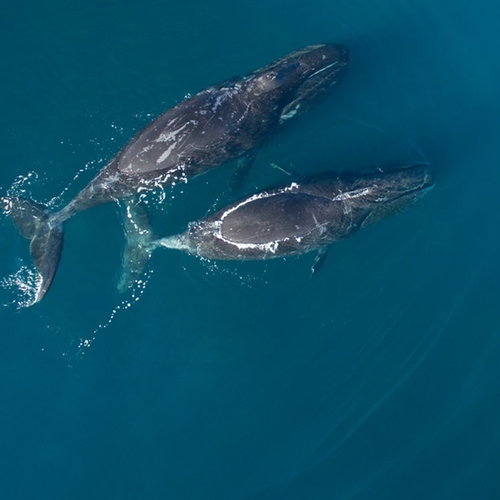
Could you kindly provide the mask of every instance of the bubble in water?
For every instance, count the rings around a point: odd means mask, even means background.
[[[75,343],[74,347],[77,351],[73,354],[71,349],[63,355],[71,362],[75,358],[79,358],[85,355],[85,354],[92,344],[96,339],[99,332],[108,328],[119,313],[129,309],[137,302],[140,300],[152,275],[153,271],[149,270],[139,279],[133,285],[128,293],[126,298],[122,299],[120,303],[112,310],[107,320],[96,327],[90,335],[86,338],[80,337]]]
[[[102,159],[93,160],[86,163],[83,167],[78,170],[74,176],[70,181],[66,187],[56,196],[50,199],[47,203],[47,207],[55,208],[66,203],[63,199],[68,191],[69,191],[80,176],[85,172],[94,170],[98,165],[102,164],[106,160]]]
[[[42,283],[42,277],[37,271],[23,264],[22,264],[18,270],[12,274],[0,280],[0,287],[12,295],[12,299],[2,303],[2,307],[14,307],[18,309],[32,306],[36,301],[36,297],[39,289]]]
[[[235,278],[234,284],[238,284],[247,288],[252,288],[255,283],[268,283],[263,275],[268,271],[266,270],[267,262],[259,262],[262,268],[262,272],[258,274],[254,274],[249,272],[242,272],[241,267],[241,263],[220,261],[213,260],[203,257],[197,258],[205,270],[205,276],[210,278],[218,276],[227,276],[231,278]],[[187,269],[184,265],[183,270],[188,273]]]
[[[14,181],[11,187],[7,191],[7,197],[14,197],[25,196],[29,191],[29,186],[35,182],[39,180],[39,174],[33,171],[25,175],[19,175]]]

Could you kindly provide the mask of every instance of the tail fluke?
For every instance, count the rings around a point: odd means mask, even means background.
[[[143,207],[135,202],[130,202],[125,205],[124,229],[126,240],[126,245],[123,253],[121,275],[117,287],[119,292],[122,293],[132,286],[137,279],[141,276],[153,250],[152,243],[154,236],[150,228],[149,218]]]
[[[9,215],[22,236],[31,240],[30,247],[30,253],[36,268],[42,277],[35,298],[35,302],[40,301],[49,289],[58,267],[63,245],[63,231],[62,224],[44,210],[43,206],[18,198],[2,198],[2,202],[5,212]]]

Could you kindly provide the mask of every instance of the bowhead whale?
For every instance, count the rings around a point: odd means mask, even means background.
[[[43,206],[15,197],[1,199],[4,211],[9,214],[22,236],[31,240],[30,253],[41,278],[34,302],[41,300],[49,288],[56,272],[63,245],[63,223],[77,213],[100,204],[131,197],[140,190],[150,190],[159,186],[187,180],[227,161],[252,152],[269,138],[281,122],[294,114],[301,106],[332,87],[339,80],[348,61],[348,51],[344,46],[335,44],[311,45],[289,54],[242,78],[236,78],[205,89],[168,110],[136,134],[114,158],[60,211],[51,214]]]
[[[155,238],[148,226],[147,221],[138,210],[133,224],[127,226],[130,252],[137,248],[146,249],[151,253],[160,247],[182,250],[195,256],[210,259],[233,260],[260,260],[301,254],[317,250],[321,256],[329,244],[347,238],[368,225],[404,210],[421,198],[434,184],[432,171],[426,163],[415,163],[385,170],[382,168],[371,174],[325,174],[318,179],[295,182],[281,188],[259,192],[227,206],[197,221],[190,223],[184,233],[163,238]]]

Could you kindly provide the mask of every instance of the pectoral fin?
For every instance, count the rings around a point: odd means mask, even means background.
[[[311,267],[311,277],[318,274],[322,268],[326,260],[328,253],[328,247],[324,247],[319,250],[312,266]]]

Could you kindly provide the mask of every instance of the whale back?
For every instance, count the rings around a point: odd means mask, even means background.
[[[168,172],[181,178],[187,167],[198,162],[210,164],[221,160],[228,154],[224,146],[240,124],[246,109],[238,97],[237,88],[233,85],[227,85],[220,88],[210,88],[183,102],[167,111],[138,133],[120,153],[118,159],[118,170],[129,176],[141,176],[145,173],[156,172]]]
[[[223,217],[220,229],[223,238],[236,243],[257,244],[265,244],[275,241],[303,237],[316,230],[321,231],[326,229],[320,225],[325,219],[324,215],[332,210],[332,202],[325,198],[299,193],[281,193],[273,196],[255,199],[248,203],[242,204]]]

